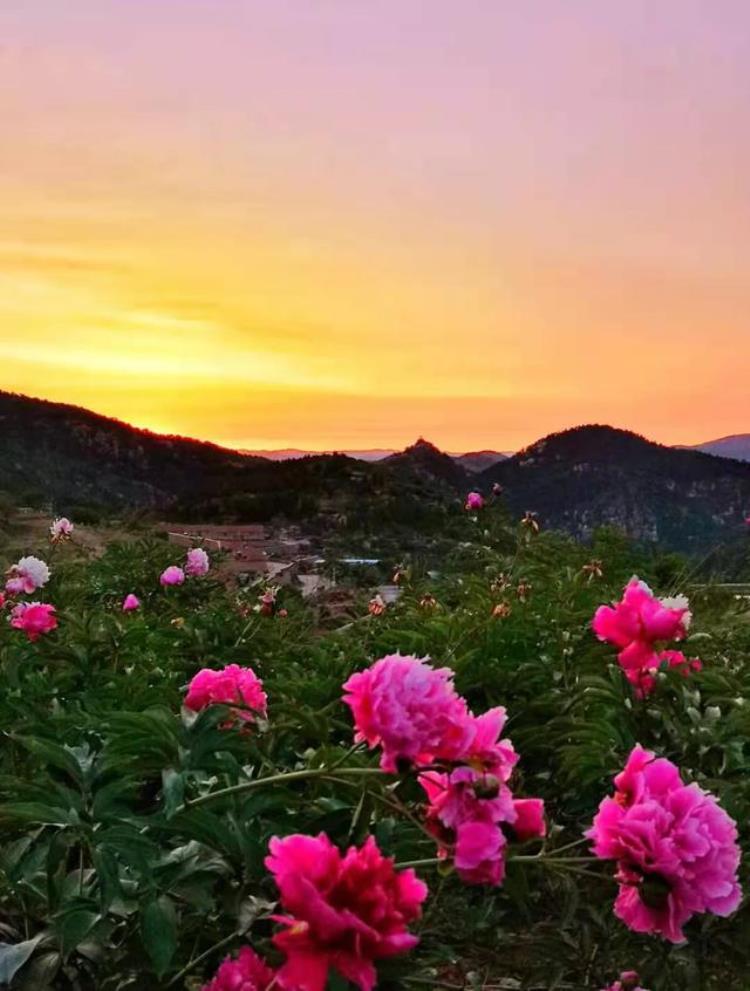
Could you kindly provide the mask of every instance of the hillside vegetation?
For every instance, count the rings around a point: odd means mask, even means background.
[[[750,626],[746,601],[698,576],[693,565],[678,556],[645,553],[609,529],[595,533],[591,545],[508,520],[499,502],[454,520],[455,538],[444,545],[440,575],[429,578],[415,559],[402,562],[402,600],[375,616],[367,612],[368,591],[361,592],[355,621],[322,629],[316,610],[291,591],[226,587],[209,574],[169,587],[158,581],[176,550],[160,542],[123,540],[93,560],[78,540],[24,549],[48,561],[52,578],[33,596],[55,605],[57,627],[31,640],[8,622],[10,601],[0,615],[0,717],[4,774],[0,778],[0,971],[14,991],[109,991],[201,988],[225,958],[249,945],[275,968],[281,964],[279,891],[265,861],[272,836],[324,834],[341,849],[373,840],[405,872],[411,863],[430,893],[408,928],[420,939],[414,949],[376,960],[378,988],[599,990],[627,969],[637,969],[649,991],[712,991],[748,987],[750,914],[744,904],[727,919],[708,912],[689,919],[682,944],[635,932],[614,915],[614,863],[593,857],[583,835],[637,742],[674,762],[683,778],[711,792],[738,825],[744,851],[750,841]],[[453,863],[451,840],[429,826],[422,787],[408,761],[383,773],[378,747],[357,742],[342,686],[353,675],[394,652],[426,658],[455,672],[456,688],[476,715],[499,705],[507,708],[506,731],[520,757],[507,784],[515,797],[544,799],[547,837],[521,838],[509,827],[501,883],[469,883]],[[700,671],[663,670],[648,697],[638,697],[617,661],[617,648],[596,639],[590,622],[598,606],[619,599],[634,572],[660,595],[688,594],[694,619],[680,650],[703,661]],[[239,719],[232,704],[185,709],[186,689],[199,670],[247,667],[262,679],[268,709]],[[337,991],[356,986],[333,963],[326,986]],[[123,613],[122,602],[132,592],[141,608]]]

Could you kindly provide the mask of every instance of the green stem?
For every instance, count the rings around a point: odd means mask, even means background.
[[[509,857],[508,860],[515,862],[526,862],[548,864],[552,864],[559,863],[563,864],[580,863],[590,863],[600,861],[600,858],[594,856],[574,857],[564,857],[548,856],[541,854],[533,855],[518,855]]]
[[[176,810],[176,814],[221,799],[269,785],[323,777],[331,773],[330,768],[325,767],[286,772],[255,779],[215,791],[186,802]],[[384,775],[380,768],[336,768],[336,775],[366,776],[373,775]]]
[[[439,858],[428,858],[430,859],[412,860],[413,861],[398,862],[394,865],[397,870],[438,865],[445,862]]]
[[[237,939],[241,937],[241,933],[233,932],[232,933],[211,947],[186,965],[165,987],[172,987],[178,984],[184,977],[201,964],[204,960],[225,948]]]

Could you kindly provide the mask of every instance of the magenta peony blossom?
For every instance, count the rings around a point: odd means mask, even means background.
[[[185,573],[182,568],[173,565],[166,568],[160,577],[160,584],[165,587],[170,586],[174,586],[183,584],[185,580]]]
[[[240,703],[247,708],[233,708],[232,712],[235,718],[247,722],[255,721],[258,715],[265,717],[267,706],[267,697],[263,689],[262,682],[250,667],[244,668],[232,663],[219,671],[205,668],[198,672],[190,682],[184,702],[185,706],[194,711],[199,711],[212,704]]]
[[[0,610],[4,607],[6,600],[4,593],[0,590]]]
[[[611,606],[602,606],[597,609],[593,622],[594,631],[600,640],[606,641],[622,649],[631,645],[634,641],[651,644],[657,641],[683,640],[690,625],[691,615],[686,597],[658,600],[645,583],[634,576],[626,587],[621,601]]]
[[[30,594],[42,587],[47,583],[50,577],[50,569],[44,561],[32,556],[27,556],[22,558],[8,570],[9,577],[6,583],[5,588],[8,593],[13,595],[22,594]]]
[[[448,774],[430,772],[420,775],[419,780],[427,795],[429,803],[426,810],[427,825],[438,841],[440,858],[447,858],[452,851],[454,864],[461,880],[470,884],[501,884],[505,873],[504,850],[507,841],[499,823],[513,821],[516,816],[510,789],[493,777],[485,775],[469,767],[461,767]]]
[[[735,823],[711,796],[696,784],[684,785],[676,766],[666,759],[657,759],[638,745],[632,751],[625,768],[615,779],[616,794],[602,801],[592,827],[586,835],[593,840],[593,852],[600,858],[617,860],[616,878],[621,886],[615,904],[615,914],[633,931],[658,934],[676,944],[684,940],[683,926],[693,915],[707,912],[726,917],[737,908],[742,896],[736,875],[740,857]]]
[[[381,768],[394,773],[400,760],[423,765],[435,759],[455,760],[460,756],[473,736],[472,721],[465,702],[456,694],[450,670],[432,668],[427,660],[407,655],[394,654],[385,656],[363,672],[352,675],[344,686],[344,700],[352,709],[356,730],[356,740],[366,741],[370,747],[382,746]]]
[[[210,563],[208,555],[202,548],[193,548],[187,551],[185,569],[185,574],[191,577],[201,577],[207,574],[210,567]]]
[[[478,717],[470,716],[472,736],[460,758],[461,765],[447,773],[426,772],[418,778],[428,797],[426,816],[428,826],[439,842],[439,856],[447,857],[452,849],[455,868],[462,880],[471,884],[501,884],[505,874],[506,831],[511,831],[520,841],[545,835],[544,806],[540,799],[514,799],[508,783],[518,757],[510,741],[500,737],[505,721],[505,708],[497,707]]]
[[[141,602],[135,594],[131,593],[124,598],[122,605],[122,610],[125,612],[129,612],[137,610],[141,607]]]
[[[638,972],[630,970],[622,973],[619,979],[614,982],[606,988],[601,991],[647,991],[647,989],[641,987]]]
[[[469,819],[459,825],[456,830],[456,838],[454,856],[454,865],[461,880],[468,884],[487,884],[498,886],[502,884],[505,874],[504,849],[506,845],[506,839],[502,830],[492,823],[479,819]]]
[[[672,650],[656,651],[649,645],[636,641],[618,654],[618,660],[627,680],[634,686],[636,696],[640,698],[649,697],[656,684],[656,676],[659,671],[676,670],[684,677],[688,677],[692,673],[702,670],[703,664],[698,658],[688,659],[682,651]]]
[[[602,606],[597,609],[592,624],[594,631],[599,639],[610,643],[619,648],[618,661],[627,679],[634,687],[637,696],[644,697],[650,694],[656,683],[655,674],[662,667],[680,667],[683,674],[687,675],[693,670],[700,670],[700,661],[687,661],[676,651],[660,651],[656,645],[667,641],[684,639],[692,619],[685,596],[672,599],[657,599],[645,583],[634,577],[626,587],[622,600],[612,606]]]
[[[484,498],[480,492],[472,491],[467,494],[465,505],[465,509],[468,511],[477,511],[482,509],[484,505]]]
[[[213,979],[202,987],[201,991],[266,991],[275,980],[276,974],[251,948],[246,946],[241,948],[237,958],[227,957],[219,967]]]
[[[535,798],[513,799],[515,818],[512,825],[515,835],[521,842],[534,838],[540,838],[546,836],[546,827],[544,805],[543,799]]]
[[[278,973],[281,986],[299,991],[324,991],[330,967],[362,991],[372,991],[376,982],[375,961],[404,952],[414,947],[420,940],[407,931],[408,924],[419,917],[428,890],[411,869],[396,872],[392,858],[383,857],[373,837],[369,837],[361,848],[350,847],[343,856],[322,832],[317,838],[298,834],[271,840],[266,865],[273,874],[280,892],[281,905],[287,914],[275,918],[286,927],[274,937],[274,944],[286,954],[287,960]]]
[[[70,538],[73,532],[74,526],[70,520],[64,517],[61,517],[54,520],[50,527],[50,537],[53,542],[58,542]]]
[[[24,631],[31,642],[35,641],[42,635],[54,630],[58,625],[54,606],[37,602],[23,602],[16,605],[11,611],[9,619],[11,627]]]

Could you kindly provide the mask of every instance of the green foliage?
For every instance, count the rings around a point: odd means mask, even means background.
[[[60,629],[33,644],[0,623],[0,719],[3,763],[0,778],[0,982],[17,991],[194,988],[209,978],[224,955],[247,942],[277,961],[270,940],[276,893],[263,863],[270,836],[325,830],[338,844],[360,843],[369,832],[400,862],[433,858],[435,845],[419,826],[420,791],[412,777],[392,778],[375,774],[376,756],[353,746],[351,720],[339,697],[347,676],[388,652],[416,653],[452,667],[475,712],[500,703],[509,709],[508,733],[521,755],[513,787],[518,794],[543,796],[553,826],[547,845],[552,850],[578,841],[636,740],[677,762],[686,776],[714,792],[739,825],[745,846],[750,808],[750,623],[744,602],[722,588],[697,586],[693,566],[679,558],[643,554],[612,531],[600,531],[587,549],[551,531],[535,537],[511,524],[498,505],[476,521],[455,515],[447,519],[440,549],[440,575],[430,578],[417,550],[410,554],[402,599],[380,617],[368,617],[322,632],[314,609],[293,598],[287,619],[248,612],[248,593],[228,589],[211,577],[164,591],[157,579],[171,552],[163,543],[140,541],[111,545],[98,561],[79,561],[73,548],[58,548],[46,597],[59,607]],[[381,968],[381,987],[430,986],[599,989],[625,968],[638,968],[651,991],[735,989],[750,966],[747,908],[728,920],[694,919],[684,948],[635,936],[613,917],[608,864],[578,874],[560,865],[510,861],[502,889],[468,888],[449,872],[423,868],[431,890],[416,951]],[[657,691],[646,703],[634,699],[609,649],[589,631],[595,606],[617,597],[634,570],[665,594],[688,591],[696,614],[687,652],[702,656],[705,670],[686,681],[677,674],[660,675]],[[196,715],[180,711],[186,685],[197,669],[231,664],[251,665],[262,678],[269,698],[269,723],[243,733],[220,705]],[[133,590],[143,599],[141,612],[124,616],[120,599]],[[583,569],[591,558],[602,559],[603,577]],[[500,602],[511,607],[504,619],[491,614]],[[398,543],[399,524],[383,537]],[[438,601],[434,608],[422,603],[428,592]]]

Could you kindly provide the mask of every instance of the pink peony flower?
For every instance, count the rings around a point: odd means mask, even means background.
[[[231,709],[235,718],[248,722],[254,721],[258,715],[265,717],[267,708],[267,698],[261,681],[251,668],[244,668],[232,663],[219,671],[206,668],[198,672],[191,681],[184,702],[185,706],[194,711],[199,711],[212,704],[240,703],[247,708]]]
[[[129,612],[137,610],[141,607],[141,602],[135,594],[131,593],[124,598],[122,605],[122,610],[125,612]]]
[[[419,781],[427,794],[429,802],[426,811],[426,823],[438,841],[439,856],[444,859],[452,852],[454,864],[461,880],[469,884],[501,884],[505,873],[504,850],[507,841],[499,823],[516,818],[510,788],[491,777],[467,767],[462,767],[448,774],[430,772],[420,775]]]
[[[707,912],[726,917],[737,908],[742,896],[736,875],[740,857],[735,823],[711,796],[696,784],[684,785],[674,764],[636,746],[631,753],[625,768],[615,779],[616,795],[604,799],[587,836],[593,840],[593,851],[599,858],[616,860],[618,869],[616,875],[620,888],[615,904],[615,915],[636,932],[661,934],[667,940],[677,943],[685,939],[683,926],[693,915]]]
[[[498,886],[502,884],[505,874],[505,861],[503,856],[506,840],[502,830],[492,823],[481,820],[470,819],[457,826],[454,856],[454,865],[461,880],[468,884],[487,884]]]
[[[465,505],[465,509],[468,511],[477,511],[482,509],[484,505],[484,498],[480,492],[472,491],[467,494]]]
[[[27,556],[22,558],[8,570],[9,577],[5,587],[7,592],[12,595],[21,594],[30,594],[42,587],[47,583],[50,577],[50,569],[44,561],[32,556]]]
[[[640,698],[648,697],[656,686],[656,675],[661,670],[675,669],[684,677],[688,677],[692,673],[702,670],[703,664],[698,658],[688,659],[682,652],[675,650],[656,651],[649,645],[635,640],[629,647],[620,652],[618,660],[627,680],[634,686],[636,696]]]
[[[174,586],[183,584],[185,580],[185,573],[182,568],[173,565],[166,568],[160,577],[160,584],[165,587],[170,586]]]
[[[1,610],[4,606],[6,601],[4,593],[0,590],[0,608]]]
[[[514,810],[517,816],[513,822],[513,829],[516,836],[521,842],[534,838],[540,838],[546,836],[546,826],[543,800],[537,798],[513,799]]]
[[[241,948],[236,959],[230,956],[225,959],[219,967],[213,979],[202,987],[201,991],[266,991],[275,980],[276,974],[251,948],[246,946]]]
[[[478,717],[470,716],[473,732],[459,767],[447,773],[428,772],[420,775],[419,781],[427,794],[429,803],[426,812],[427,824],[438,840],[440,857],[448,856],[452,848],[455,868],[462,880],[471,884],[502,884],[505,872],[504,856],[507,838],[502,826],[511,827],[517,839],[523,840],[545,835],[544,806],[540,799],[514,799],[508,783],[518,757],[508,739],[499,739],[505,720],[505,708],[497,707]]]
[[[418,943],[418,938],[407,931],[408,924],[419,917],[428,890],[411,869],[397,872],[391,858],[383,857],[373,837],[369,837],[361,848],[350,847],[343,856],[324,833],[316,837],[295,834],[282,839],[275,837],[271,839],[266,865],[275,878],[286,915],[276,917],[286,928],[274,936],[274,944],[288,956],[279,973],[280,986],[305,991],[324,991],[330,967],[362,991],[372,991],[376,982],[375,961],[407,951]]]
[[[193,548],[187,551],[186,559],[185,572],[189,577],[201,577],[207,574],[210,567],[210,563],[208,555],[202,548]]]
[[[640,978],[636,971],[629,970],[622,973],[619,979],[614,982],[606,988],[601,991],[648,991],[640,986]]]
[[[691,616],[686,597],[658,600],[645,583],[634,576],[626,587],[621,601],[611,606],[602,606],[597,609],[592,625],[598,638],[621,648],[627,648],[634,642],[652,644],[656,641],[667,641],[684,639],[690,624]]]
[[[679,667],[686,676],[692,671],[701,669],[700,661],[688,661],[678,651],[659,651],[655,645],[659,642],[683,639],[689,627],[691,618],[686,597],[657,600],[646,584],[634,577],[626,587],[622,600],[612,606],[603,606],[597,609],[591,625],[599,639],[610,643],[619,648],[618,661],[627,679],[634,686],[637,697],[646,697],[652,692],[656,682],[655,675],[661,667]]]
[[[475,732],[466,704],[455,692],[451,670],[432,668],[427,660],[407,655],[394,654],[383,657],[365,671],[351,676],[344,686],[344,700],[352,709],[358,741],[366,741],[370,747],[382,746],[381,766],[385,771],[395,772],[399,761],[423,764],[436,759],[454,760],[460,756]]]
[[[42,635],[54,630],[58,625],[54,606],[37,602],[23,602],[16,605],[11,611],[9,620],[12,627],[24,631],[31,642],[35,641]]]
[[[65,517],[61,517],[54,520],[50,527],[50,537],[53,542],[59,542],[71,537],[74,527],[71,521]]]

